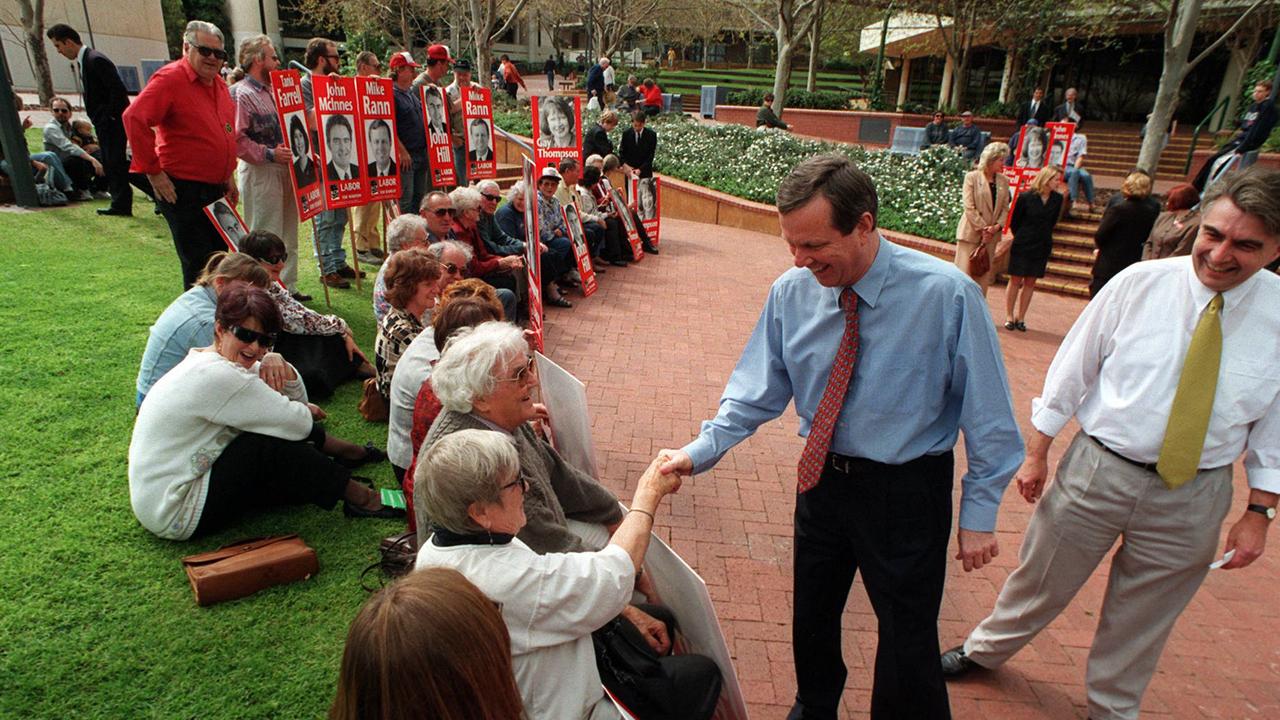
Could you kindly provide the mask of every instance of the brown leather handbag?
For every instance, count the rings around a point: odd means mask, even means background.
[[[975,249],[969,254],[969,263],[968,272],[971,277],[977,280],[986,275],[990,269],[991,265],[990,255],[987,251],[987,246],[985,242],[979,242]]]
[[[307,579],[318,571],[318,561],[314,550],[295,534],[240,541],[210,552],[184,557],[182,562],[199,606],[207,606],[244,597],[273,586]]]
[[[386,398],[382,396],[378,389],[376,377],[366,379],[363,384],[362,395],[358,405],[358,411],[365,420],[371,422],[387,422],[389,418],[389,410]]]

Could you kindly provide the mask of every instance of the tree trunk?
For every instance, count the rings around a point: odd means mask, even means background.
[[[409,52],[412,52],[412,36],[410,28],[408,16],[405,5],[402,3],[399,7],[399,20],[402,49]]]
[[[48,58],[44,43],[44,0],[20,0],[20,15],[36,81],[40,104],[47,107],[50,100],[54,95]]]
[[[1190,51],[1195,38],[1195,29],[1201,9],[1201,0],[1183,0],[1170,11],[1177,14],[1169,17],[1165,34],[1163,57],[1163,69],[1137,163],[1137,167],[1146,170],[1154,178],[1160,155],[1163,135],[1170,124],[1182,82],[1185,78]]]
[[[753,69],[754,43],[754,31],[746,31],[745,36],[747,51],[746,69]]]
[[[775,34],[778,41],[778,52],[775,67],[775,80],[773,88],[774,100],[772,107],[776,114],[781,117],[785,107],[786,94],[788,90],[791,71],[791,63],[795,48],[791,42],[783,40],[783,31],[781,27]]]
[[[806,88],[807,92],[814,92],[816,88],[816,78],[820,53],[821,31],[822,20],[826,2],[820,0],[813,11],[816,15],[810,34],[810,42]]]

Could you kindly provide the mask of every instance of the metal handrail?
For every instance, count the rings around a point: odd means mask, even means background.
[[[495,123],[493,126],[494,131],[498,133],[510,141],[516,143],[530,158],[534,158],[534,152],[532,147],[518,136],[511,133],[501,128]]]
[[[1200,134],[1207,124],[1209,124],[1215,114],[1221,114],[1218,123],[1218,130],[1221,130],[1225,117],[1227,108],[1230,100],[1230,96],[1224,96],[1214,107],[1204,119],[1194,129],[1183,172],[1184,175],[1190,171],[1193,161],[1193,156]]]

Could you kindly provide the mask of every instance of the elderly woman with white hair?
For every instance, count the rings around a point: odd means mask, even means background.
[[[511,637],[512,666],[527,716],[533,720],[601,720],[621,717],[602,689],[602,683],[639,717],[705,719],[714,711],[722,681],[715,663],[696,654],[665,658],[665,652],[647,652],[645,662],[627,663],[611,649],[625,636],[631,653],[644,652],[630,625],[619,617],[628,604],[663,497],[679,489],[680,479],[658,472],[665,455],[654,460],[640,478],[632,506],[602,551],[540,553],[524,541],[532,495],[543,491],[528,474],[518,446],[503,429],[462,429],[438,440],[421,454],[415,474],[416,507],[431,515],[433,532],[418,553],[415,568],[446,567],[458,570],[499,607]],[[650,672],[627,674],[624,684],[613,671],[621,665],[631,670],[644,665]]]
[[[519,537],[537,552],[569,552],[587,549],[582,540],[567,528],[569,518],[591,525],[603,525],[611,530],[623,517],[614,494],[584,472],[566,462],[551,445],[538,436],[529,422],[545,414],[545,409],[532,401],[537,382],[535,363],[520,327],[507,322],[488,322],[471,329],[460,330],[448,341],[430,377],[431,386],[443,408],[423,442],[423,448],[456,431],[467,429],[498,429],[511,438],[519,451],[522,474],[532,485],[525,502],[529,520]],[[420,541],[425,540],[431,519],[418,503],[420,491],[415,487],[415,504]]]
[[[482,180],[475,186],[481,197],[479,231],[481,238],[486,246],[493,254],[501,256],[512,255],[522,255],[525,251],[525,242],[523,236],[513,236],[506,233],[497,223],[495,217],[502,199],[501,187],[493,180]]]
[[[524,268],[524,255],[500,256],[494,255],[486,246],[480,235],[480,223],[483,213],[482,204],[485,200],[476,188],[457,188],[449,194],[457,212],[452,228],[457,240],[471,247],[474,254],[470,267],[471,276],[483,280],[498,289],[515,292],[517,299],[528,296],[522,279],[523,273],[512,272]],[[563,274],[564,269],[562,261],[549,262],[548,254],[544,252],[542,257],[543,287],[543,302],[554,305],[569,306],[568,301],[561,296],[551,279]]]
[[[972,277],[979,284],[984,297],[995,273],[996,244],[1000,238],[1011,200],[1008,178],[1000,171],[1010,147],[1004,143],[990,143],[982,150],[976,168],[966,174],[963,184],[963,212],[956,231],[956,248],[955,263],[959,269]],[[971,256],[976,252],[985,253],[989,260],[987,271],[975,276],[970,269]]]
[[[428,243],[428,229],[425,219],[418,215],[400,215],[391,221],[386,230],[388,253],[393,254],[400,250],[415,247],[426,247]],[[373,308],[376,322],[380,323],[390,308],[386,298],[385,274],[388,266],[384,263],[376,275],[373,293]],[[430,318],[424,318],[425,323]]]

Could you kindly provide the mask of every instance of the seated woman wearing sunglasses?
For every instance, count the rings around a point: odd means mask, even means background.
[[[253,231],[240,242],[240,251],[257,260],[273,281],[265,287],[281,314],[283,331],[277,340],[275,351],[282,355],[301,375],[311,399],[324,399],[331,396],[336,387],[353,378],[373,377],[375,370],[355,341],[351,329],[343,319],[335,315],[323,315],[296,301],[279,281],[288,257],[284,243],[276,234],[265,231]]]
[[[271,388],[258,376],[260,361],[273,344],[281,326],[280,314],[266,290],[238,283],[224,290],[218,298],[213,345],[191,350],[186,358],[157,382],[138,413],[129,451],[129,480],[132,509],[141,524],[160,538],[184,540],[223,528],[249,511],[285,505],[311,503],[328,510],[341,498],[348,517],[402,518],[402,510],[382,506],[377,489],[351,474],[351,468],[383,458],[382,452],[328,435],[316,422],[326,417],[323,410],[308,402],[304,385],[292,368],[286,365],[288,378],[280,392]]]

